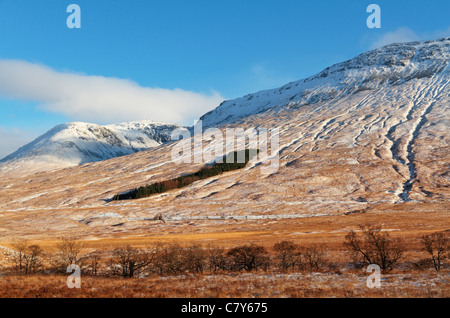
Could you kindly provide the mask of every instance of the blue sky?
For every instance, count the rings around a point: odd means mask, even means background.
[[[450,35],[450,0],[406,1],[319,0],[315,1],[285,0],[272,1],[266,0],[151,0],[70,0],[0,0],[0,77],[3,71],[3,83],[0,79],[0,158],[59,123],[70,121],[87,121],[104,124],[126,120],[149,119],[189,124],[205,112],[217,106],[221,100],[239,97],[259,90],[277,87],[289,82],[310,76],[333,64],[349,59],[365,51],[390,42],[429,39]],[[66,27],[67,6],[74,3],[81,7],[81,29],[70,29]],[[366,7],[374,2],[381,7],[381,29],[368,29]],[[109,100],[104,96],[114,92]]]

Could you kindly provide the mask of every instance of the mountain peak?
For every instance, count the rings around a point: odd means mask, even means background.
[[[363,53],[352,59],[330,66],[317,74],[308,78],[289,83],[279,88],[261,91],[254,94],[249,94],[243,97],[223,102],[220,106],[201,117],[204,127],[210,127],[228,124],[251,115],[263,112],[276,107],[298,107],[343,96],[364,90],[373,90],[386,85],[396,85],[414,79],[432,76],[439,73],[447,72],[450,56],[450,38],[442,38],[437,40],[417,42],[398,43],[389,45]]]
[[[99,161],[130,154],[157,146],[170,140],[171,131],[182,126],[172,124],[149,121],[137,121],[133,122],[123,123],[102,126],[97,124],[81,122],[71,122],[57,125],[41,136],[0,161],[2,170],[21,167],[37,168],[32,170],[45,170],[73,166],[85,163]]]

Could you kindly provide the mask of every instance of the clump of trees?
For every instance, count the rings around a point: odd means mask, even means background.
[[[152,195],[166,192],[175,189],[182,188],[197,181],[209,178],[227,172],[244,168],[252,158],[251,155],[260,151],[258,150],[247,149],[243,151],[236,151],[222,157],[222,162],[215,162],[214,164],[204,167],[197,172],[181,176],[180,177],[155,183],[137,188],[120,194],[116,194],[113,198],[114,201],[121,200],[127,200],[144,198]],[[227,162],[227,158],[232,158],[243,158],[244,162],[233,162]]]
[[[10,261],[13,265],[14,270],[19,274],[32,274],[38,272],[42,268],[43,264],[43,251],[38,245],[30,244],[29,240],[22,239],[12,242],[12,249],[8,250],[4,253],[5,258]]]
[[[381,270],[385,271],[392,270],[394,266],[404,259],[407,251],[407,245],[405,241],[399,238],[394,239],[385,231],[379,226],[361,225],[359,234],[352,230],[347,236],[344,244],[353,257],[353,261],[356,266],[375,264],[379,266]],[[448,243],[448,239],[443,232],[437,232],[431,234],[422,236],[420,239],[422,250],[428,254],[429,258],[426,263],[431,263],[433,268],[437,271],[441,270],[445,266],[444,261],[449,257]]]
[[[278,270],[305,270],[309,271],[322,270],[327,263],[324,258],[325,251],[319,246],[303,248],[289,241],[283,241],[275,245],[272,249],[256,244],[247,244],[228,249],[217,247],[204,247],[198,244],[194,244],[182,247],[179,243],[159,244],[150,249],[133,248],[129,246],[114,250],[113,255],[107,260],[109,275],[119,275],[123,277],[132,277],[138,274],[177,275],[186,274],[201,274],[207,272],[213,274],[224,272],[243,272],[266,271],[273,267]],[[276,252],[275,259],[271,252]],[[301,251],[301,255],[296,251]]]
[[[287,240],[278,242],[269,248],[265,246],[252,243],[229,248],[204,246],[198,244],[184,245],[177,243],[160,243],[140,249],[129,245],[109,251],[87,251],[78,239],[70,238],[61,238],[55,250],[44,252],[41,247],[26,240],[17,240],[11,243],[9,249],[5,250],[4,255],[11,271],[23,275],[33,274],[44,271],[49,272],[66,273],[68,265],[75,264],[80,266],[84,274],[94,275],[117,276],[128,278],[150,275],[173,275],[234,272],[279,271],[320,271],[333,269],[329,261],[325,247],[321,245],[303,245]],[[344,246],[351,255],[355,265],[360,266],[376,264],[384,271],[390,270],[404,258],[407,246],[403,240],[390,238],[390,234],[379,227],[365,225],[360,227],[360,232],[351,231],[345,238]],[[438,271],[445,267],[444,262],[448,256],[448,239],[444,233],[434,233],[420,237],[422,249],[429,257],[428,264]]]
[[[290,263],[274,261],[286,254],[283,250],[287,246],[295,246],[295,250],[299,248],[296,244],[287,241],[276,244],[272,249],[256,244],[246,244],[227,249],[219,247],[205,246],[197,244],[183,246],[178,243],[159,243],[147,248],[137,248],[129,245],[115,249],[109,252],[91,251],[85,254],[82,244],[78,240],[70,238],[63,238],[56,246],[56,250],[45,254],[40,247],[30,244],[26,241],[19,241],[11,245],[13,249],[8,253],[10,261],[13,265],[13,270],[17,273],[30,274],[44,268],[48,271],[59,273],[66,273],[67,267],[72,264],[79,265],[84,273],[94,275],[118,276],[128,278],[154,274],[159,275],[172,275],[209,273],[214,274],[224,272],[242,272],[266,271],[273,267],[277,269],[318,270],[323,263],[321,259],[322,251],[315,247],[310,249],[302,249],[304,260],[308,260],[310,265],[294,266]],[[288,254],[295,251],[290,249],[285,257],[298,257]],[[273,252],[281,254],[273,258]]]
[[[318,271],[324,269],[327,264],[325,257],[325,251],[323,247],[324,246],[314,245],[307,247],[303,247],[291,241],[283,241],[274,245],[273,249],[276,253],[275,258],[276,259],[278,268],[283,271],[293,270],[297,269],[298,270]]]
[[[141,249],[134,249],[129,245],[124,248],[118,248],[114,250],[113,255],[108,261],[108,266],[110,273],[114,276],[121,276],[126,278],[130,278],[135,276],[138,274],[152,262],[153,254],[145,250]]]

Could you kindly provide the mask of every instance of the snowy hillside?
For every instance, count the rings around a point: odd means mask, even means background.
[[[68,123],[56,126],[46,133],[0,161],[0,169],[8,169],[32,165],[35,170],[73,166],[85,163],[100,161],[130,154],[157,146],[170,140],[171,131],[181,126],[177,125],[147,121],[140,121],[103,126],[94,124],[79,122]]]
[[[214,110],[201,117],[204,127],[219,127],[253,114],[260,113],[275,108],[296,108],[311,104],[336,100],[357,92],[367,90],[375,90],[387,85],[398,85],[414,79],[428,77],[441,72],[448,72],[447,67],[450,57],[449,49],[450,43],[450,38],[444,38],[433,41],[401,43],[390,45],[364,53],[352,59],[327,68],[318,74],[309,78],[287,84],[280,88],[262,91],[233,100],[226,101]]]
[[[168,142],[147,151],[108,160],[30,176],[20,170],[0,172],[0,197],[9,199],[0,201],[0,239],[8,240],[23,234],[48,237],[49,233],[55,236],[80,235],[98,238],[155,233],[191,233],[208,236],[210,232],[259,231],[270,228],[278,235],[315,235],[320,232],[305,232],[303,219],[323,218],[318,226],[328,223],[333,234],[345,236],[354,222],[410,222],[406,229],[413,232],[419,229],[429,233],[431,223],[441,232],[449,229],[448,215],[450,195],[450,74],[447,69],[450,59],[450,38],[432,41],[396,44],[362,54],[354,59],[332,66],[313,77],[288,84],[279,89],[264,91],[226,102],[213,111],[203,116],[203,127],[244,127],[277,128],[279,140],[271,154],[278,160],[278,170],[270,174],[262,173],[263,159],[259,158],[242,169],[197,182],[186,187],[132,202],[109,201],[115,194],[198,171],[204,164],[191,162],[177,163],[172,161],[171,154],[181,144]],[[136,123],[102,127],[95,125],[76,123],[56,127],[47,134],[7,158],[12,165],[25,160],[61,160],[66,164],[101,159],[132,152],[163,142],[165,126]],[[221,140],[215,139],[203,142],[203,150],[214,149]],[[163,215],[165,223],[153,223],[156,215]],[[391,229],[397,231],[399,223],[391,223]]]

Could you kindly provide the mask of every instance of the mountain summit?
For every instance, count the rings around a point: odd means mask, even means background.
[[[290,83],[276,89],[265,90],[236,99],[223,102],[219,107],[201,117],[204,127],[218,126],[236,121],[247,116],[275,108],[285,107],[296,108],[310,104],[322,102],[330,102],[357,92],[367,90],[376,90],[388,85],[392,86],[401,84],[415,79],[428,78],[439,73],[448,72],[450,38],[443,38],[438,40],[421,42],[414,42],[393,44],[381,48],[366,52],[350,60],[336,64],[311,77],[298,81]]]
[[[19,167],[34,170],[44,170],[74,166],[85,163],[100,161],[130,154],[158,146],[170,140],[171,133],[174,129],[182,127],[178,125],[148,121],[138,121],[104,126],[81,122],[68,123],[56,126],[41,136],[0,161],[0,168],[10,169]]]

